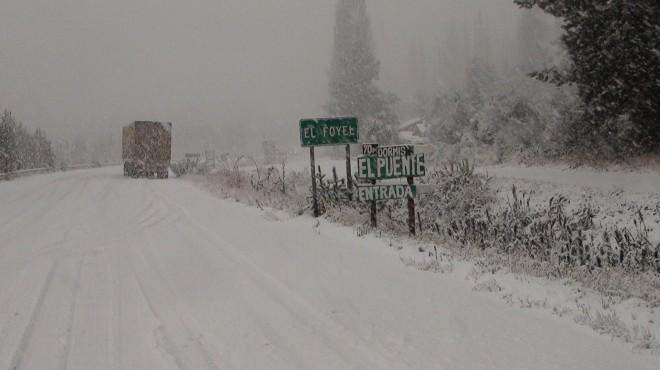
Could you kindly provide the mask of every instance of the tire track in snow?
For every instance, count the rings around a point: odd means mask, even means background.
[[[146,182],[148,190],[146,203],[138,214],[140,230],[151,243],[155,245],[146,231],[158,226],[163,222],[172,223],[179,219],[179,214],[171,210],[166,199],[153,188],[152,182]],[[145,286],[145,281],[138,274],[135,266],[131,265],[131,269],[138,283],[141,293],[148,305],[151,312],[161,324],[158,330],[162,335],[155,336],[160,340],[161,346],[174,358],[177,365],[181,369],[185,368],[184,362],[185,358],[180,352],[167,330],[165,322],[162,318],[163,313],[154,302]],[[181,323],[181,327],[185,333],[185,339],[193,347],[203,363],[211,370],[216,370],[220,368],[214,361],[202,340],[203,336],[193,334],[179,312],[176,319]],[[164,287],[168,296],[175,295],[174,291],[165,278],[157,269],[153,268],[147,259],[139,250],[134,250],[146,269],[140,271],[152,271]]]
[[[265,271],[255,263],[241,253],[239,248],[219,235],[215,231],[200,224],[190,212],[182,205],[161,193],[159,194],[180,212],[185,215],[191,226],[200,232],[194,235],[204,235],[206,239],[206,245],[217,245],[221,243],[224,248],[209,249],[222,256],[232,260],[238,265],[244,266],[250,280],[267,296],[288,312],[291,317],[296,319],[314,335],[320,339],[348,363],[354,364],[358,359],[354,356],[359,353],[361,366],[356,368],[407,368],[408,366],[389,354],[386,348],[374,348],[363,339],[350,333],[346,328],[320,313],[309,303],[283,283]],[[189,231],[191,237],[193,233]]]
[[[167,327],[161,311],[148,292],[145,286],[144,278],[140,277],[134,266],[130,266],[138,284],[141,293],[147,303],[152,314],[161,324],[154,333],[158,344],[162,348],[171,356],[179,369],[184,370],[189,368],[184,364],[189,360],[198,363],[203,363],[211,370],[219,370],[219,368],[214,362],[199,338],[194,336],[189,332],[189,328],[181,322],[183,330],[186,334],[184,340],[187,340],[187,344],[191,345],[199,355],[200,359],[185,358],[175,343]],[[142,254],[137,251],[135,252],[146,267],[150,266]],[[166,280],[156,272],[158,280],[161,284],[165,284]],[[152,267],[151,271],[156,271]],[[198,369],[192,367],[189,369]]]
[[[53,198],[53,192],[44,191],[42,197],[34,201],[27,203],[29,207],[21,209],[18,214],[10,217],[8,221],[1,223],[0,233],[5,239],[8,242],[21,235],[22,229],[16,225],[36,224],[58,209],[54,205],[59,206],[69,198],[74,198],[74,195],[78,194],[73,187],[65,188],[65,192]]]
[[[69,312],[67,320],[66,329],[66,337],[63,350],[63,355],[60,360],[60,365],[58,368],[63,370],[68,368],[68,362],[70,354],[71,348],[72,335],[74,318],[76,311],[76,306],[80,289],[80,282],[82,269],[84,262],[86,259],[86,255],[83,255],[80,259],[76,274],[73,293],[70,305]]]
[[[160,324],[160,325],[154,332],[154,337],[158,346],[164,350],[172,359],[179,370],[184,370],[185,368],[184,363],[181,356],[173,345],[165,327],[163,326],[163,322],[154,304],[147,294],[143,282],[137,275],[131,266],[132,273],[138,285],[141,294],[148,306],[151,313]]]
[[[53,261],[39,294],[39,297],[32,310],[30,317],[21,337],[18,347],[12,358],[10,369],[15,370],[19,369],[22,363],[25,352],[32,336],[36,321],[41,312],[45,298],[52,284],[54,274],[59,264],[59,261]]]

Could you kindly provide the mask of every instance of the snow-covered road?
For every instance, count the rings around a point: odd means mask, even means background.
[[[635,353],[627,346],[569,322],[536,312],[513,308],[485,294],[472,291],[468,282],[419,271],[401,264],[396,253],[375,239],[357,239],[349,230],[305,217],[292,218],[217,199],[182,180],[136,180],[123,178],[119,167],[43,175],[0,183],[0,369],[466,369],[660,369],[660,357]]]

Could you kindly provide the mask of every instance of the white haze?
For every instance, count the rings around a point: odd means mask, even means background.
[[[238,151],[259,148],[263,139],[274,138],[283,143],[295,145],[297,120],[302,117],[323,115],[322,107],[326,98],[328,70],[332,51],[335,0],[2,0],[0,11],[0,108],[9,109],[28,126],[44,128],[51,137],[70,140],[81,134],[91,140],[102,133],[119,136],[120,127],[134,120],[174,121],[176,132],[183,133],[174,151],[215,148],[222,151]],[[382,63],[381,86],[405,99],[409,96],[408,58],[412,41],[423,43],[430,66],[452,23],[459,35],[481,15],[489,29],[496,63],[506,65],[515,54],[516,25],[520,10],[509,0],[367,0],[378,55]],[[218,136],[208,137],[212,130]]]

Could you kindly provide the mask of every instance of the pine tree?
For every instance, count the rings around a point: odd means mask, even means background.
[[[577,124],[579,135],[594,143],[604,142],[622,154],[622,144],[626,144],[635,151],[645,151],[660,152],[660,3],[656,0],[605,0],[583,1],[555,0],[513,0],[520,6],[526,8],[537,6],[550,14],[563,19],[564,34],[562,40],[567,50],[571,63],[567,70],[550,69],[534,74],[540,79],[557,83],[568,83],[575,84],[585,109]]]
[[[16,132],[16,122],[9,111],[5,110],[0,120],[0,173],[5,173],[14,171],[16,169],[17,161]]]
[[[398,141],[396,130],[398,123],[398,119],[392,107],[395,101],[393,96],[380,91],[375,84],[379,77],[380,65],[374,54],[374,44],[366,9],[365,0],[338,0],[336,11],[336,22],[334,36],[334,49],[330,73],[329,96],[329,102],[326,107],[327,113],[334,116],[357,116],[360,122],[361,133],[364,140],[386,143]]]
[[[440,48],[438,58],[439,63],[438,68],[440,76],[439,77],[442,86],[447,91],[453,92],[458,90],[464,86],[465,80],[465,63],[464,58],[466,45],[461,46],[455,28],[455,24],[452,20],[449,30],[445,36],[444,43]]]
[[[518,22],[518,30],[517,34],[518,38],[519,68],[526,73],[530,73],[535,70],[545,65],[548,60],[547,52],[543,45],[546,30],[538,15],[536,10],[532,9],[524,9],[520,14]]]
[[[45,134],[41,129],[37,129],[34,134],[34,138],[36,146],[36,167],[52,168],[55,164],[55,159],[52,148],[51,142],[47,138]]]
[[[55,160],[51,144],[44,133],[41,129],[36,129],[33,134],[29,133],[22,123],[16,121],[13,115],[8,111],[5,110],[0,120],[0,173],[26,169],[49,167],[53,167]]]
[[[431,78],[428,71],[428,67],[424,45],[422,42],[412,41],[408,64],[409,74],[409,80],[412,93],[413,91],[412,97],[415,102],[416,114],[423,115],[432,99],[434,87],[433,78]]]
[[[472,54],[472,59],[468,67],[466,89],[467,97],[472,110],[479,110],[486,101],[487,97],[492,94],[496,81],[496,72],[492,62],[492,52],[491,41],[481,15],[480,15],[474,23],[474,48]]]

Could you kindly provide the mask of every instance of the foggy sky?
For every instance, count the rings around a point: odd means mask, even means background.
[[[1,0],[0,13],[0,108],[9,109],[30,127],[42,127],[52,136],[67,136],[82,128],[84,132],[120,127],[134,120],[154,120],[173,121],[176,127],[191,125],[222,127],[236,125],[248,127],[256,139],[294,136],[298,118],[323,115],[332,45],[335,0]],[[451,23],[455,23],[458,33],[479,14],[486,17],[494,39],[496,56],[503,60],[510,54],[518,9],[508,0],[367,0],[378,56],[382,63],[381,86],[398,94],[406,94],[408,56],[411,40],[422,40],[432,54],[434,44],[441,42]]]

